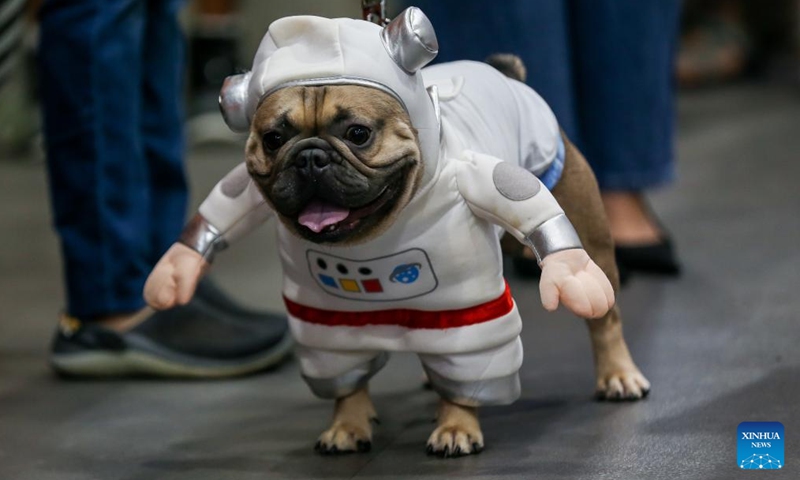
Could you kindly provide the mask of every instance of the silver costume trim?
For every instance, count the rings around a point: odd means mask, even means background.
[[[428,87],[427,86],[426,90],[433,104],[435,114],[437,122],[437,126],[439,129],[441,140],[441,110],[440,103],[438,85],[432,85]]]
[[[211,262],[216,252],[223,250],[228,246],[222,237],[221,232],[207,221],[203,216],[198,213],[190,220],[184,228],[179,239],[179,242],[200,253],[206,261]]]
[[[571,249],[582,248],[582,244],[579,237],[572,224],[564,214],[559,214],[536,227],[526,238],[529,244],[533,250],[539,263],[550,254],[564,250]]]
[[[219,97],[219,107],[225,122],[231,130],[238,133],[242,133],[248,131],[250,126],[250,122],[247,116],[246,109],[248,94],[248,86],[253,72],[247,72],[247,73],[229,76],[224,80]]]
[[[385,48],[395,63],[407,73],[412,75],[435,58],[438,53],[439,47],[435,32],[430,21],[421,10],[415,7],[409,7],[389,23],[381,32],[381,38]]]
[[[425,369],[433,389],[443,398],[457,404],[470,407],[494,405],[506,405],[512,403],[518,399],[521,393],[521,387],[518,371],[506,376],[470,382],[464,382],[447,379],[429,368]]]
[[[368,362],[336,377],[330,378],[314,378],[303,375],[303,378],[317,397],[328,399],[333,399],[345,397],[366,386],[371,377],[379,371],[387,363],[389,356],[387,352],[382,352]]]
[[[266,91],[260,98],[255,110],[257,110],[261,103],[270,95],[281,89],[298,86],[343,85],[354,85],[374,88],[390,95],[401,104],[404,110],[408,113],[408,109],[399,95],[393,90],[387,86],[376,81],[361,77],[347,76],[339,77],[323,77],[295,80],[283,83],[275,86]]]

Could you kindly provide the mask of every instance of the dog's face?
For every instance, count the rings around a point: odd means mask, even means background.
[[[305,239],[319,243],[353,243],[372,239],[390,226],[414,194],[422,174],[421,156],[416,131],[403,107],[391,96],[374,88],[346,85],[328,86],[288,87],[277,91],[263,100],[255,113],[246,150],[248,171],[287,228]]]

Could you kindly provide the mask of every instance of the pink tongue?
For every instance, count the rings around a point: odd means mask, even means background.
[[[323,228],[337,223],[345,219],[349,214],[351,210],[339,206],[314,200],[301,212],[298,218],[298,222],[318,234]]]

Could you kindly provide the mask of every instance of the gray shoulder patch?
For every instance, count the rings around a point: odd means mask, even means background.
[[[226,175],[221,182],[221,192],[228,198],[234,199],[240,196],[245,190],[250,179],[249,172],[248,174],[246,166],[243,162]]]
[[[526,200],[536,195],[540,189],[540,183],[531,172],[523,168],[507,162],[500,162],[495,166],[492,176],[494,184],[498,192],[508,199],[515,201],[521,201]]]

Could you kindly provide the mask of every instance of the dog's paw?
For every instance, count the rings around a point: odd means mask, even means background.
[[[340,423],[333,426],[321,434],[315,446],[315,450],[322,454],[334,454],[360,452],[368,452],[371,448],[371,433],[364,429],[349,423]]]
[[[627,369],[598,376],[595,396],[598,400],[615,401],[635,401],[647,397],[651,388],[650,382],[643,376],[639,370],[634,367]]]
[[[472,428],[461,425],[442,425],[435,429],[427,441],[426,452],[430,455],[435,455],[443,458],[456,457],[479,453],[484,449],[483,435],[479,428]]]

